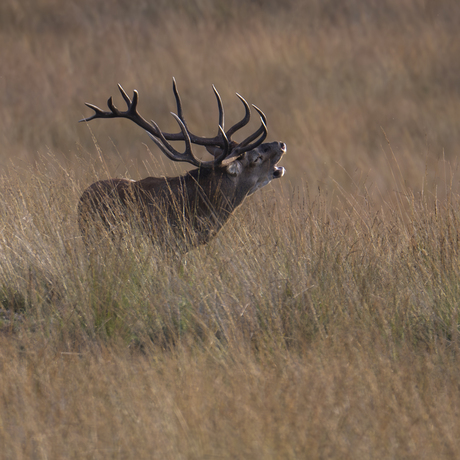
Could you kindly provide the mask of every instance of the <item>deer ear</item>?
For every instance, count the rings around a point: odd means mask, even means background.
[[[242,173],[243,167],[240,161],[236,160],[232,162],[227,166],[227,173],[232,176],[236,176]]]

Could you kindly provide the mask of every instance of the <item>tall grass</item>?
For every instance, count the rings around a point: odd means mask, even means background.
[[[457,26],[460,9],[455,2],[297,2],[101,2],[10,1],[0,5],[2,68],[0,78],[2,169],[0,186],[0,458],[455,458],[459,449],[459,249],[460,219],[456,155],[458,136]],[[233,94],[236,90],[268,113],[270,137],[288,143],[287,176],[247,200],[213,241],[180,257],[165,254],[132,226],[120,243],[103,237],[89,248],[83,243],[77,224],[76,205],[83,189],[97,178],[180,173],[144,147],[136,127],[117,121],[78,125],[74,122],[87,114],[83,101],[100,104],[115,91],[117,82],[140,91],[140,112],[155,119],[164,130],[177,129],[167,116],[173,102],[169,79],[176,76],[191,129],[199,135],[215,132],[217,111],[209,85],[215,82],[224,99],[228,124],[240,117],[241,106]]]
[[[0,272],[2,397],[1,436],[5,458],[40,457],[116,457],[167,458],[212,456],[270,458],[324,457],[420,457],[454,458],[458,447],[458,358],[459,226],[458,198],[452,194],[445,203],[414,196],[406,188],[404,202],[389,204],[377,211],[356,196],[343,194],[344,205],[337,209],[327,196],[302,189],[298,193],[270,190],[247,202],[212,243],[189,253],[181,260],[164,258],[147,237],[128,233],[121,248],[106,243],[89,255],[75,226],[75,205],[80,191],[70,174],[50,181],[35,172],[23,193],[17,179],[4,179],[2,202],[2,263]]]

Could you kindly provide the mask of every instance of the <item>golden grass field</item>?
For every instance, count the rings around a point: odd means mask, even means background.
[[[320,1],[129,0],[5,0],[0,11],[0,459],[457,459],[460,451],[460,212],[458,158],[460,139],[460,4],[455,0]],[[117,248],[109,243],[89,258],[77,227],[76,203],[84,188],[99,178],[179,174],[184,168],[169,163],[138,126],[123,120],[76,123],[91,114],[84,101],[103,107],[109,95],[122,107],[116,84],[140,93],[139,111],[168,131],[177,129],[169,112],[175,109],[171,79],[177,79],[190,129],[198,135],[215,135],[218,113],[211,87],[214,83],[223,98],[228,126],[243,115],[235,91],[262,109],[268,117],[269,139],[287,143],[286,176],[248,199],[211,243],[188,253],[181,261],[165,255],[133,230]]]

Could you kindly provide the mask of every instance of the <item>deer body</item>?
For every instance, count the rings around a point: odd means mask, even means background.
[[[276,166],[286,150],[285,143],[278,142],[261,144],[266,135],[265,117],[261,111],[261,128],[240,144],[229,140],[231,134],[249,121],[249,109],[246,102],[239,96],[246,108],[246,117],[225,133],[223,129],[223,111],[219,95],[215,89],[219,105],[219,135],[214,138],[200,138],[191,134],[186,127],[177,90],[174,81],[174,91],[178,108],[178,115],[174,115],[181,129],[181,134],[163,134],[154,122],[148,123],[136,112],[137,95],[135,91],[132,102],[120,87],[123,96],[128,105],[128,112],[119,112],[109,98],[108,104],[111,112],[104,112],[95,106],[89,105],[97,113],[91,118],[111,118],[120,116],[131,119],[146,130],[152,139],[168,157],[175,161],[186,161],[198,167],[179,177],[150,177],[137,181],[125,179],[110,179],[96,182],[87,188],[81,196],[79,204],[79,225],[84,237],[88,239],[96,221],[107,229],[115,231],[120,223],[125,224],[128,218],[137,220],[155,241],[166,247],[174,247],[184,253],[194,247],[208,242],[222,227],[234,211],[248,196],[274,179],[284,176],[284,168]],[[191,150],[191,144],[204,145],[214,156],[214,160],[206,162],[196,159]],[[186,152],[178,153],[167,140],[183,140],[186,144]],[[259,136],[258,142],[250,143]]]

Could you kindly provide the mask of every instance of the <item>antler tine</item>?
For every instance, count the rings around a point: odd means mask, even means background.
[[[222,128],[223,131],[224,129],[224,112],[223,107],[222,100],[219,93],[214,85],[212,85],[213,90],[217,100],[219,113],[219,124],[218,126]],[[219,132],[220,133],[221,133],[220,129]]]
[[[122,114],[116,107],[113,102],[113,98],[111,97],[110,97],[107,102],[107,105],[109,108],[114,117],[120,117]]]
[[[128,107],[129,108],[132,103],[131,100],[126,92],[121,85],[122,84],[118,84],[118,88],[120,92]],[[137,92],[135,89],[134,91],[135,95]]]
[[[157,138],[148,131],[146,131],[146,132],[150,138],[159,148],[167,157],[173,161],[180,161],[180,159],[176,158]]]
[[[248,124],[250,120],[250,108],[248,103],[247,102],[240,94],[236,93],[236,96],[240,99],[243,104],[245,108],[245,115],[242,120],[241,120],[231,127],[226,133],[227,137],[230,139],[233,134],[240,129]]]
[[[267,118],[263,111],[255,105],[253,103],[253,108],[258,112],[265,126],[267,125]]]
[[[178,117],[180,118],[185,127],[187,126],[183,115],[182,105],[179,93],[177,88],[177,84],[175,79],[173,76],[173,92],[175,97]]]
[[[243,141],[239,144],[239,148],[245,148],[241,152],[250,150],[255,148],[263,142],[267,135],[267,120],[266,116],[261,109],[254,105],[253,104],[253,108],[259,113],[261,120],[261,125],[258,130],[248,137]],[[259,140],[253,144],[250,143],[259,137],[260,135],[261,137]],[[249,143],[249,148],[247,148]]]
[[[86,106],[95,111],[95,115],[94,113],[91,117],[84,118],[79,120],[79,122],[88,122],[96,118],[112,118],[114,117],[113,113],[107,112],[105,112],[101,109],[95,105],[89,103],[85,103]]]

